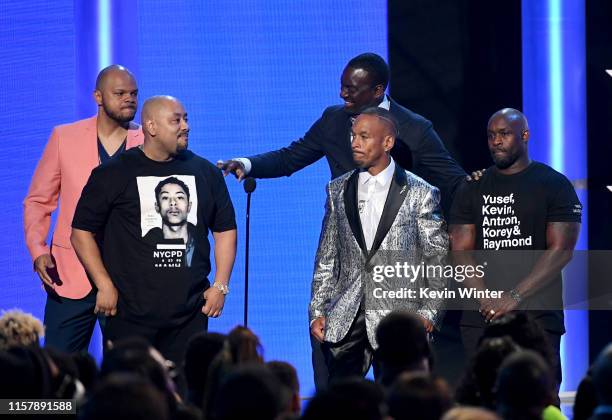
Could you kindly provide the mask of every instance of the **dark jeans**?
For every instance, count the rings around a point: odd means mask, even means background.
[[[330,383],[338,379],[354,376],[364,377],[373,363],[375,379],[379,377],[380,369],[377,362],[374,357],[374,351],[368,339],[366,328],[365,312],[360,309],[357,314],[347,334],[342,340],[337,343],[323,342],[321,347],[329,373],[329,381]]]
[[[67,353],[87,351],[98,316],[94,312],[96,297],[96,292],[94,288],[86,297],[79,299],[71,299],[60,296],[52,292],[48,292],[46,301],[44,318],[45,330],[45,345]],[[100,317],[101,328],[104,318]]]
[[[112,342],[128,337],[139,336],[148,340],[165,358],[174,362],[177,367],[180,367],[183,361],[187,343],[192,336],[197,333],[206,331],[208,324],[208,318],[199,311],[181,325],[166,328],[162,328],[139,324],[131,321],[116,317],[109,317],[104,331],[104,337],[105,343],[109,340]]]

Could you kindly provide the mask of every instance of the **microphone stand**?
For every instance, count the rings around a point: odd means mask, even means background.
[[[248,302],[249,258],[250,229],[250,213],[251,195],[256,187],[256,183],[255,179],[251,177],[247,177],[244,181],[244,189],[247,194],[246,219],[246,227],[245,250],[245,277],[244,300],[244,321],[243,323],[244,327],[248,327]]]

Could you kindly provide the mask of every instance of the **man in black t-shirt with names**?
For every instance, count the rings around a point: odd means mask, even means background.
[[[104,332],[105,341],[136,335],[146,337],[166,358],[180,364],[187,341],[193,334],[207,329],[208,317],[218,317],[222,311],[236,252],[236,227],[234,210],[222,175],[215,165],[187,150],[189,129],[186,112],[179,100],[166,96],[149,98],[144,104],[141,118],[144,135],[143,147],[131,149],[93,171],[82,193],[73,220],[71,241],[90,278],[98,289],[96,311],[109,317]],[[211,270],[209,232],[213,235],[216,272],[212,286],[208,279]],[[101,250],[95,240],[95,232],[105,233]]]
[[[561,382],[560,355],[560,336],[565,332],[563,314],[561,269],[571,260],[579,234],[582,208],[573,187],[567,178],[547,165],[530,160],[528,152],[529,130],[526,118],[519,110],[506,108],[497,112],[490,118],[487,129],[488,145],[494,163],[478,182],[465,183],[460,188],[451,207],[449,231],[452,251],[482,250],[478,257],[489,263],[482,278],[473,277],[467,280],[465,286],[482,290],[504,290],[500,298],[494,299],[484,296],[476,302],[475,311],[464,310],[461,323],[462,336],[467,357],[474,355],[486,324],[514,310],[524,310],[545,332],[554,354],[557,380]],[[454,257],[464,260],[477,257],[457,252]]]

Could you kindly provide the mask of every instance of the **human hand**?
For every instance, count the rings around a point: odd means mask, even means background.
[[[320,317],[315,319],[312,323],[311,328],[310,326],[311,333],[315,338],[318,341],[322,343],[324,340],[325,325],[326,321],[325,317]]]
[[[118,292],[114,285],[111,283],[108,285],[98,289],[96,296],[96,303],[94,311],[95,315],[96,314],[100,313],[106,316],[112,316],[116,315],[117,311]]]
[[[487,323],[500,318],[506,314],[514,310],[518,306],[518,302],[508,295],[504,294],[500,299],[488,300],[489,304],[485,307],[481,306],[480,312],[485,319]]]
[[[222,292],[215,287],[210,287],[204,292],[203,296],[205,300],[205,304],[202,309],[202,313],[207,316],[213,318],[219,317],[221,314],[224,306],[225,296]]]
[[[433,323],[428,319],[421,316],[423,324],[427,333],[432,333],[434,329]]]
[[[223,171],[224,176],[226,176],[230,173],[234,174],[236,178],[240,181],[246,176],[244,164],[236,160],[232,160],[224,161],[219,160],[217,163],[217,167]]]
[[[49,274],[47,269],[51,269],[56,268],[52,256],[49,254],[43,254],[35,259],[34,264],[34,269],[43,283],[52,288],[54,287],[55,283]]]
[[[467,179],[468,182],[477,181],[481,180],[480,179],[484,174],[486,170],[487,169],[480,169],[482,170],[477,170],[472,172],[471,175],[467,175],[466,179]]]

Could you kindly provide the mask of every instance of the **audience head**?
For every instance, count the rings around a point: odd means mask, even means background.
[[[242,365],[263,364],[262,349],[259,339],[252,331],[245,327],[237,326],[228,334],[223,348],[215,357],[209,368],[208,376],[206,382],[202,404],[202,408],[206,417],[210,417],[213,405],[217,398],[222,383],[235,368]]]
[[[129,373],[140,377],[152,383],[158,390],[166,395],[169,401],[173,401],[174,385],[171,379],[168,371],[164,365],[164,360],[156,349],[153,348],[144,338],[136,337],[132,337],[115,342],[112,348],[105,353],[101,367],[100,374],[102,379],[114,373]]]
[[[295,415],[299,415],[301,411],[300,390],[298,377],[295,368],[289,363],[281,361],[271,361],[265,364],[270,371],[288,391],[291,396],[290,405],[284,410]]]
[[[593,382],[591,369],[589,370],[586,375],[579,384],[577,389],[573,407],[573,420],[586,420],[591,418],[595,409],[598,405],[598,397]]]
[[[75,399],[79,401],[85,397],[85,388],[79,378],[79,370],[73,356],[59,351],[53,348],[46,348],[45,352],[51,367],[52,375],[52,385],[55,398],[68,399]]]
[[[223,334],[208,332],[202,332],[195,335],[189,340],[185,354],[184,367],[185,377],[189,394],[189,398],[192,403],[197,406],[201,406],[204,393],[205,386],[208,376],[209,369],[214,359],[223,348],[226,338]]]
[[[42,349],[31,347],[12,347],[8,350],[4,351],[0,351],[0,395],[4,398],[49,398],[53,397],[53,377],[50,364]]]
[[[229,375],[222,380],[219,390],[215,397],[210,413],[210,417],[215,420],[240,420],[250,418],[274,420],[283,412],[290,398],[290,392],[283,388],[278,380],[268,369],[265,365],[257,364],[246,364],[235,368]]]
[[[475,405],[493,408],[495,404],[493,390],[499,369],[501,365],[507,356],[519,350],[519,348],[509,336],[490,338],[483,340],[480,345],[462,382],[457,390],[457,399],[459,403]]]
[[[431,377],[427,374],[422,372],[418,373],[411,373],[407,372],[400,375],[389,391],[387,400],[389,409],[389,415],[396,420],[409,419],[431,420],[438,419],[447,411],[452,407],[452,399],[449,388],[445,381],[441,379]]]
[[[555,388],[550,368],[540,355],[530,350],[525,350],[514,353],[507,357],[500,368],[497,380],[497,411],[506,420],[520,419],[521,420],[540,419],[545,408],[554,402]]]
[[[502,420],[497,414],[491,411],[482,408],[474,407],[466,407],[457,407],[450,410],[442,417],[442,420]]]
[[[6,350],[11,347],[18,346],[22,346],[39,345],[39,339],[44,336],[44,328],[41,322],[31,314],[16,309],[4,312],[0,318],[0,350]]]
[[[376,355],[382,366],[382,382],[385,387],[391,385],[399,374],[405,371],[429,371],[432,354],[425,329],[422,321],[418,316],[408,312],[397,311],[389,314],[379,323],[376,333],[377,346]]]
[[[111,374],[103,380],[86,403],[79,412],[79,419],[84,420],[170,420],[169,409],[165,399],[158,389],[143,377],[131,374]]]
[[[525,312],[513,312],[503,316],[486,327],[482,337],[481,342],[488,338],[508,336],[522,349],[533,350],[542,356],[544,360],[549,361],[553,360],[553,352],[543,329]]]
[[[592,381],[598,397],[599,405],[612,405],[612,343],[607,345],[597,358],[592,368]]]
[[[227,337],[227,340],[232,361],[236,364],[249,363],[263,363],[262,348],[258,337],[248,328],[242,326],[238,326],[231,330]]]
[[[83,352],[72,354],[73,360],[77,367],[79,380],[83,385],[87,392],[93,390],[98,378],[99,370],[95,360],[89,353]]]
[[[380,420],[384,418],[386,414],[386,408],[384,400],[384,393],[381,387],[374,383],[361,378],[352,378],[334,382],[326,389],[317,393],[313,399],[307,404],[302,420],[320,420],[345,418],[355,420]]]

